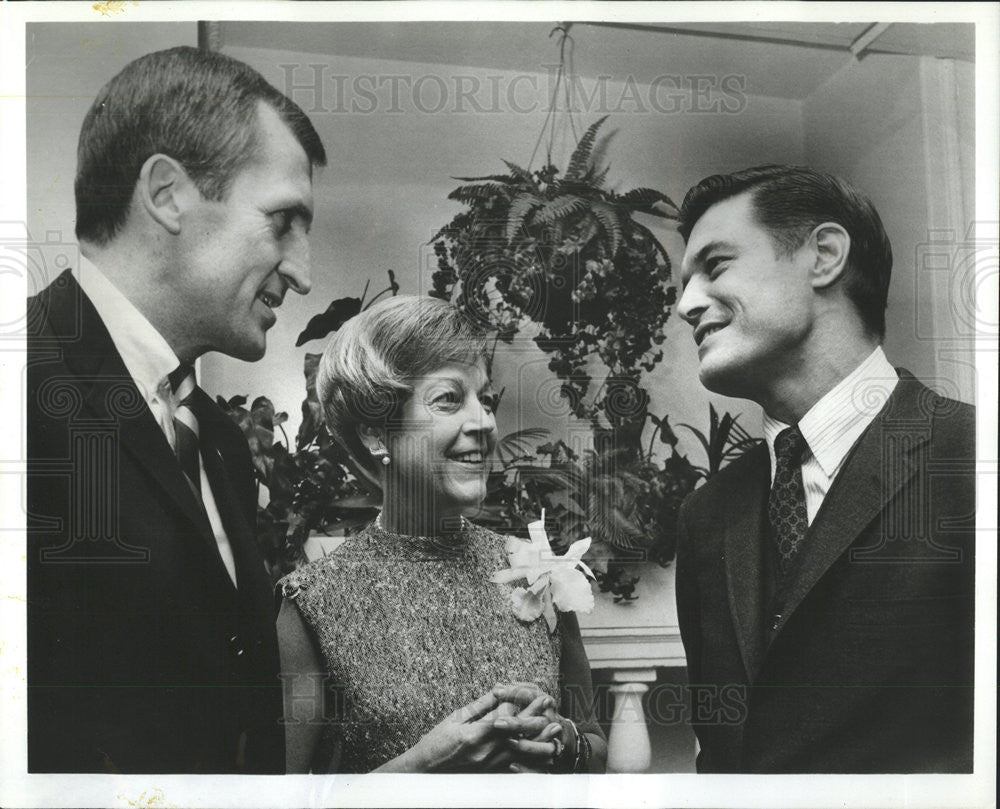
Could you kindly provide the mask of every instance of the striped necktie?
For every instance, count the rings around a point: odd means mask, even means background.
[[[183,472],[197,499],[201,502],[199,443],[198,423],[190,404],[197,386],[193,366],[182,363],[168,377],[176,405],[173,416],[175,439],[174,451]]]
[[[775,439],[774,448],[776,459],[775,475],[770,495],[768,512],[779,554],[779,565],[782,575],[786,572],[800,548],[808,527],[808,521],[801,467],[801,459],[807,443],[796,425],[782,430]]]

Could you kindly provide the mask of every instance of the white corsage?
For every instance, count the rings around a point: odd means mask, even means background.
[[[563,556],[556,556],[552,551],[544,526],[544,509],[540,520],[528,524],[530,542],[510,536],[507,545],[510,568],[494,573],[490,581],[503,584],[522,579],[527,581],[528,587],[516,586],[510,596],[514,613],[521,621],[532,622],[544,613],[550,633],[556,629],[556,608],[564,612],[572,611],[590,613],[594,606],[594,597],[588,577],[594,579],[594,574],[581,559],[592,543],[589,537],[574,542]]]

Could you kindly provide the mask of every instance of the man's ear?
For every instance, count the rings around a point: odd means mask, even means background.
[[[182,165],[173,158],[163,154],[155,154],[148,158],[141,168],[135,197],[150,217],[171,234],[176,235],[180,232],[182,214],[187,199],[195,192],[200,198],[200,193]]]
[[[829,287],[839,280],[846,268],[850,247],[851,239],[845,228],[833,221],[819,224],[813,231],[810,238],[815,250],[815,260],[810,272],[810,281],[815,290]]]

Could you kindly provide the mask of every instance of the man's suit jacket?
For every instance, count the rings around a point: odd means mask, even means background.
[[[186,481],[167,440],[133,382],[100,317],[68,271],[28,303],[27,437],[28,441],[27,637],[28,643],[28,763],[31,772],[284,772],[284,748],[274,602],[270,582],[254,538],[256,498],[249,449],[240,431],[200,389],[194,406],[199,422],[203,459],[235,557],[238,590],[228,575],[206,515]]]
[[[974,408],[939,396],[902,371],[900,383],[879,415],[852,449],[806,535],[803,548],[770,603],[766,603],[764,580],[770,474],[767,448],[763,444],[721,471],[686,500],[681,512],[677,565],[677,603],[691,686],[693,722],[701,747],[697,768],[703,772],[968,772],[972,769],[974,552]]]

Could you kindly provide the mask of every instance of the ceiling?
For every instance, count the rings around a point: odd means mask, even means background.
[[[781,22],[657,24],[652,25],[574,22],[571,26],[575,74],[590,77],[605,75],[621,81],[630,76],[638,83],[649,83],[659,75],[741,75],[746,77],[749,94],[804,100],[829,76],[855,58],[849,47],[871,27],[871,23],[787,23]],[[557,38],[549,36],[556,23],[520,22],[312,22],[306,23],[226,22],[221,24],[222,47],[249,47],[416,62],[543,73],[558,61]],[[863,52],[937,56],[972,61],[974,53],[974,27],[970,24],[946,23],[925,24],[893,23]]]

